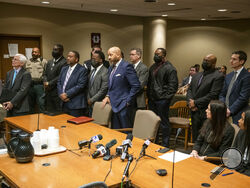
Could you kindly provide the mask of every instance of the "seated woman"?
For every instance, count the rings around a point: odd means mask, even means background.
[[[231,147],[232,142],[234,137],[234,129],[231,125],[227,120],[226,114],[227,112],[227,108],[225,104],[223,102],[215,100],[216,101],[211,101],[206,111],[207,120],[204,123],[200,131],[200,133],[194,145],[193,150],[190,155],[194,157],[199,159],[204,160],[205,157],[220,157],[222,153],[226,148]]]
[[[236,169],[238,171],[246,175],[250,176],[250,110],[246,110],[248,111],[242,113],[242,116],[240,120],[238,121],[240,129],[237,135],[234,143],[234,147],[235,147],[241,151],[243,159],[243,162],[240,167]]]

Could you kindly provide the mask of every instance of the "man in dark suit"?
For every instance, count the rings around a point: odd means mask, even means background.
[[[17,116],[24,115],[28,114],[30,110],[28,98],[28,93],[31,83],[31,77],[30,73],[23,68],[23,67],[27,61],[27,59],[24,55],[20,54],[16,54],[13,59],[12,62],[13,69],[8,72],[7,73],[6,80],[3,89],[1,97],[1,102],[3,102],[3,105],[4,109],[8,111],[7,114],[8,117],[13,116]]]
[[[45,93],[45,110],[50,113],[56,113],[61,111],[62,110],[60,104],[61,100],[58,96],[57,87],[57,83],[60,72],[63,66],[65,66],[67,63],[66,59],[63,56],[63,46],[60,44],[56,44],[53,49],[52,53],[53,59],[48,61],[45,70],[43,74],[43,82]]]
[[[88,88],[87,87],[88,75],[87,70],[83,66],[78,63],[80,57],[78,52],[76,51],[71,51],[68,53],[67,60],[68,66],[63,67],[59,76],[58,83],[57,82],[58,95],[60,98],[63,112],[73,116],[77,117],[85,115],[86,108],[87,106],[86,101],[86,97],[84,89]]]
[[[94,68],[91,72],[90,75],[90,77],[88,85],[88,99],[89,113],[90,118],[92,115],[93,106],[96,101],[102,101],[106,95],[108,90],[108,70],[103,64],[103,63],[105,60],[105,55],[100,51],[95,51],[95,52],[92,56],[93,61],[91,63]]]
[[[90,54],[91,58],[88,60],[84,61],[83,66],[84,64],[84,66],[88,71],[88,73],[92,72],[90,71],[93,70],[93,65],[92,67],[91,63],[93,59],[92,57],[96,50],[97,51],[102,51],[102,48],[99,46],[94,46],[93,45],[92,50]],[[107,68],[109,68],[109,62],[105,60],[104,59],[103,65]]]
[[[113,113],[112,116],[112,127],[115,129],[132,127],[133,125],[131,121],[130,113],[134,106],[134,99],[136,95],[140,88],[140,83],[138,79],[135,71],[132,65],[124,61],[121,56],[121,52],[120,48],[116,47],[111,47],[108,51],[109,60],[112,65],[109,69],[109,81],[108,92],[107,96],[103,99],[103,107],[107,103],[111,103]]]
[[[219,98],[219,95],[223,86],[224,77],[222,73],[219,73],[219,71],[215,69],[216,65],[217,58],[212,54],[209,54],[204,58],[202,63],[202,67],[204,71],[196,73],[193,77],[189,89],[188,87],[187,96],[187,102],[189,107],[191,111],[192,133],[193,138],[193,142],[195,142],[199,134],[199,131],[203,123],[206,119],[206,114],[205,110],[207,109],[208,105],[211,100],[215,100]]]
[[[220,100],[226,103],[226,104],[228,108],[228,116],[232,116],[233,122],[234,124],[238,124],[238,120],[239,120],[243,111],[248,107],[248,103],[250,95],[250,74],[244,67],[244,65],[247,59],[247,54],[243,51],[236,51],[234,52],[233,52],[230,60],[231,66],[231,67],[235,70],[227,75],[226,75],[223,88],[220,94]]]
[[[195,66],[191,66],[189,72],[189,76],[184,78],[182,82],[182,85],[180,86],[184,86],[191,83],[192,77],[195,73],[196,75],[196,70]]]
[[[162,145],[168,148],[169,144],[169,140],[171,131],[171,126],[169,122],[169,109],[170,103],[178,88],[178,83],[177,72],[175,68],[166,58],[167,53],[165,48],[156,48],[154,58],[155,63],[150,67],[149,71],[149,75],[147,91],[148,99],[149,109],[156,113],[161,119],[160,128],[162,132]]]
[[[142,50],[139,48],[132,48],[130,51],[130,60],[133,65],[140,82],[140,87],[141,85],[140,91],[137,93],[136,98],[136,109],[146,109],[146,102],[145,98],[144,91],[145,86],[147,86],[148,78],[148,69],[146,65],[142,63],[141,58],[142,54]]]

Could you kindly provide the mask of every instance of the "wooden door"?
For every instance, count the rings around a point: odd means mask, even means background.
[[[0,34],[0,79],[3,80],[5,79],[6,75],[7,72],[12,69],[12,58],[14,57],[10,57],[9,53],[8,44],[17,44],[18,46],[18,53],[24,54],[25,56],[25,48],[31,48],[38,47],[41,49],[41,36],[36,36],[16,35],[8,35]],[[41,55],[42,55],[42,51],[41,50]]]

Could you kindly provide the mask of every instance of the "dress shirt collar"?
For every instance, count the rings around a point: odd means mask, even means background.
[[[134,64],[134,69],[136,69],[136,68],[139,64],[141,61],[140,59],[138,62]]]
[[[233,72],[237,72],[235,80],[236,80],[243,69],[245,67],[242,66],[241,68]]]

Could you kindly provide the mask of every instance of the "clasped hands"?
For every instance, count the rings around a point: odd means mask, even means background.
[[[189,108],[193,111],[197,111],[198,109],[195,105],[194,100],[193,99],[189,99],[189,103],[188,104]]]
[[[4,103],[3,104],[4,109],[8,111],[12,109],[13,108],[13,104],[9,101]]]
[[[201,160],[204,160],[206,156],[199,156],[197,151],[195,150],[191,150],[193,151],[189,154],[193,157]]]
[[[70,100],[67,95],[66,93],[62,93],[60,96],[61,100],[64,102],[68,102]]]

